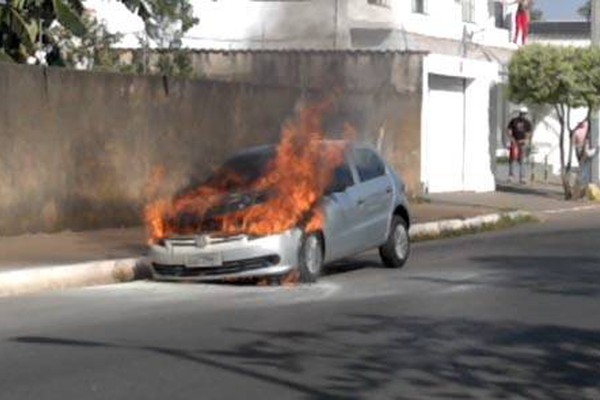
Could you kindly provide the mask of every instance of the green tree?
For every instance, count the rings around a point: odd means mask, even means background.
[[[0,59],[23,63],[28,62],[46,63],[56,65],[66,65],[64,58],[65,50],[61,51],[61,45],[78,42],[74,38],[81,40],[81,47],[91,42],[96,47],[100,39],[97,34],[103,29],[83,17],[84,9],[82,0],[9,0],[8,4],[0,6]],[[119,0],[131,11],[141,17],[145,24],[145,30],[148,37],[157,43],[170,43],[174,46],[180,44],[183,34],[199,21],[193,16],[193,9],[188,0]],[[105,32],[103,41],[112,41],[110,36]],[[93,31],[89,37],[88,28]],[[57,23],[62,28],[57,30]]]
[[[591,20],[591,11],[592,13],[591,6],[591,0],[587,0],[581,7],[579,7],[577,11],[579,15],[587,19],[587,20]]]
[[[119,59],[119,53],[114,50],[114,45],[121,41],[122,35],[118,34],[113,34],[108,31],[104,23],[100,22],[88,13],[82,14],[82,21],[86,29],[85,33],[80,37],[75,36],[61,25],[55,25],[49,30],[50,35],[57,44],[60,52],[60,56],[65,66],[80,69],[111,70],[119,68],[122,64]]]
[[[543,11],[538,8],[533,8],[531,11],[531,20],[534,21],[541,21],[545,18],[544,17]]]
[[[198,19],[193,16],[193,9],[187,0],[156,0],[152,3],[154,7],[153,12],[156,17],[152,19],[151,23],[146,24],[145,37],[141,38],[140,43],[147,54],[150,45],[160,50],[152,63],[148,57],[142,58],[146,64],[144,70],[165,75],[189,77],[192,73],[190,56],[186,52],[181,50],[183,35],[197,23]]]
[[[150,3],[150,10],[153,17],[146,20],[146,32],[150,40],[154,41],[158,48],[164,49],[167,48],[177,48],[181,47],[181,41],[185,33],[196,24],[198,23],[198,19],[193,16],[193,8],[188,0],[155,0]]]
[[[569,199],[573,197],[573,189],[569,180],[573,149],[573,135],[575,128],[580,121],[571,121],[571,110],[575,108],[587,108],[587,114],[584,120],[590,121],[591,113],[600,107],[600,50],[596,48],[578,48],[535,45],[530,45],[522,48],[514,54],[509,67],[509,99],[516,103],[535,105],[548,105],[554,109],[560,124],[559,147],[560,151],[561,175],[564,190],[565,198]],[[568,136],[569,142],[568,153],[564,144]]]
[[[44,61],[52,61],[58,56],[48,31],[55,21],[63,26],[76,36],[82,36],[85,32],[85,27],[80,18],[84,9],[81,0],[9,0],[6,5],[0,6],[0,57],[4,60],[11,60],[22,63],[33,60]]]

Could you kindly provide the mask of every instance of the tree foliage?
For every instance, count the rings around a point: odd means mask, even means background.
[[[193,15],[193,9],[187,0],[154,0],[153,5],[154,18],[146,25],[146,36],[140,39],[140,44],[147,51],[148,47],[152,46],[159,49],[155,57],[144,57],[140,60],[143,64],[142,70],[146,72],[172,76],[188,77],[192,75],[192,65],[189,54],[181,49],[183,35],[199,21]],[[136,70],[140,69],[139,65]]]
[[[579,15],[587,19],[587,20],[591,20],[591,15],[592,11],[591,6],[591,0],[587,0],[581,7],[579,7],[577,11]]]
[[[531,20],[534,21],[542,21],[544,18],[544,14],[542,10],[538,8],[533,8],[531,11]]]
[[[0,6],[0,60],[56,65],[70,65],[87,52],[89,57],[93,59],[90,65],[102,65],[102,57],[108,63],[106,50],[115,42],[115,36],[107,32],[105,28],[91,17],[85,17],[83,0],[9,0],[7,5]],[[197,23],[198,19],[194,17],[190,0],[119,0],[131,11],[138,15],[144,21],[146,36],[159,46],[179,49],[184,33]]]
[[[572,189],[569,183],[568,175],[570,171],[572,152],[572,137],[577,124],[583,121],[571,121],[571,110],[575,108],[587,108],[586,118],[589,122],[592,111],[600,108],[600,49],[595,47],[583,48],[530,45],[522,48],[514,54],[509,67],[509,99],[516,103],[535,105],[548,105],[554,108],[560,124],[561,173],[566,198],[572,198]],[[569,140],[569,151],[565,152],[564,143],[567,133]]]
[[[114,49],[114,45],[118,43],[122,37],[120,34],[114,34],[109,32],[104,24],[85,12],[82,17],[82,21],[86,29],[83,35],[79,37],[75,36],[68,30],[61,25],[56,25],[49,30],[50,35],[56,43],[60,53],[60,58],[63,64],[68,67],[80,69],[113,70],[121,66],[119,55]]]
[[[0,51],[4,59],[9,59],[19,62],[26,62],[39,57],[40,52],[45,52],[51,61],[57,54],[52,48],[52,41],[47,33],[51,26],[58,23],[63,26],[75,35],[81,35],[86,31],[80,17],[84,10],[81,0],[11,0],[5,5],[0,7]]]
[[[154,41],[159,48],[179,48],[181,45],[181,40],[184,34],[199,21],[193,15],[193,8],[188,0],[155,0],[150,3],[150,12],[153,17],[146,20],[146,32],[149,38]]]

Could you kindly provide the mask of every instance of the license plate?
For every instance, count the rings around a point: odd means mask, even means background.
[[[188,260],[187,266],[192,268],[197,267],[207,267],[222,266],[223,262],[222,255],[219,253],[208,253],[204,254],[200,254],[191,256]]]

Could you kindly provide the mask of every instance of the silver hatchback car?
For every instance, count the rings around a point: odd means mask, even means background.
[[[242,234],[227,236],[212,233],[208,228],[192,236],[172,236],[150,246],[149,255],[154,279],[175,281],[184,280],[208,281],[247,278],[269,278],[275,280],[297,270],[301,282],[315,282],[327,263],[372,249],[378,248],[383,263],[386,267],[401,268],[409,257],[410,244],[408,232],[410,221],[404,183],[372,147],[351,144],[346,147],[344,161],[334,172],[333,181],[320,202],[324,217],[323,230],[306,234],[300,226],[280,234],[258,237]],[[245,173],[270,159],[274,153],[275,146],[260,146],[240,152],[225,163],[231,167],[237,165]],[[237,209],[240,196],[232,192],[232,208]]]

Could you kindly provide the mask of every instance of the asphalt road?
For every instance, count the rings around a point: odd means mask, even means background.
[[[336,265],[318,284],[293,288],[215,285],[135,283],[0,300],[0,399],[412,399],[416,398],[485,399],[495,398],[600,399],[600,214],[593,211],[550,216],[545,222],[517,227],[509,230],[415,245],[410,263],[402,270],[382,269],[374,253]]]

